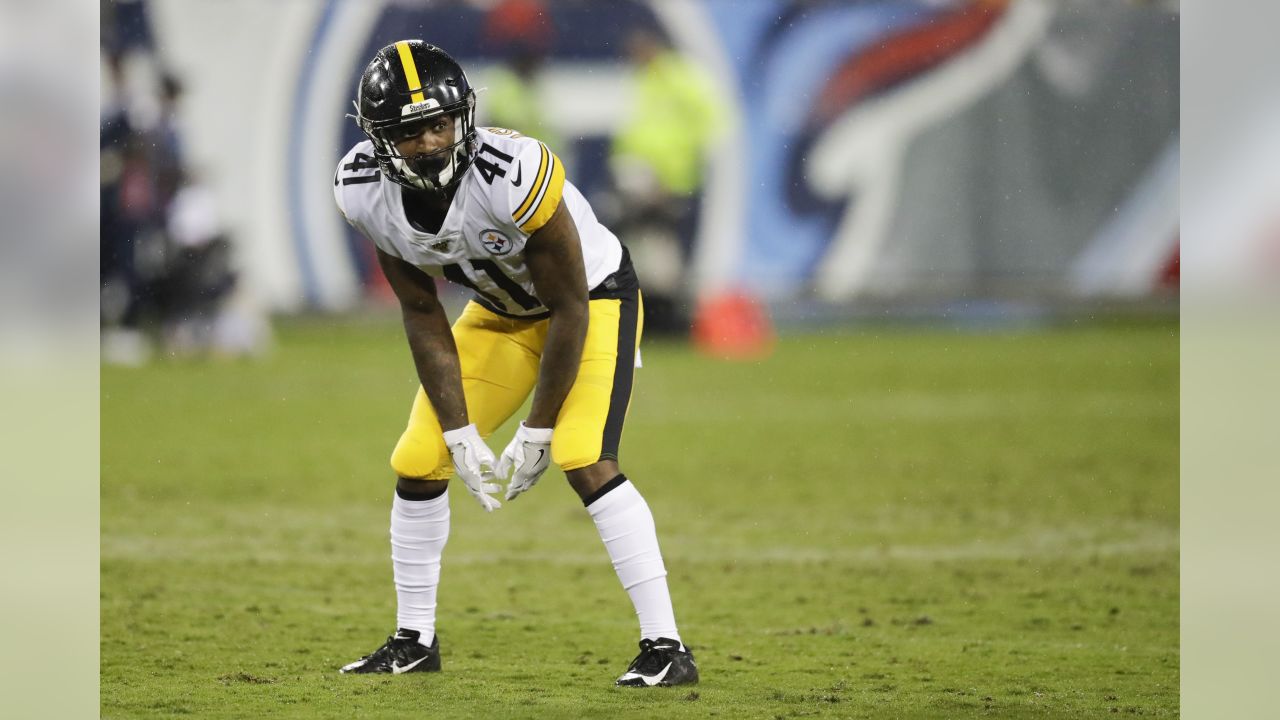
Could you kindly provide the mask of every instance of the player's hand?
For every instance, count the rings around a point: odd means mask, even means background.
[[[442,433],[444,440],[452,458],[455,468],[468,490],[482,505],[488,513],[501,506],[500,502],[489,494],[498,492],[500,487],[494,474],[495,460],[493,453],[479,434],[474,423],[464,427]]]
[[[515,436],[504,451],[497,467],[497,477],[504,480],[510,472],[511,476],[505,497],[509,501],[533,487],[550,464],[553,428],[531,428],[521,422]]]

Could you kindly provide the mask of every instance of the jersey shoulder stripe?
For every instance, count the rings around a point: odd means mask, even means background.
[[[528,194],[523,202],[512,215],[514,223],[526,234],[531,234],[546,224],[559,206],[562,196],[565,179],[563,165],[555,155],[544,144],[539,143],[541,154],[541,165]]]
[[[533,203],[546,177],[546,172],[550,151],[543,143],[539,142],[540,158],[539,167],[528,193],[522,202],[512,214],[512,218],[518,224]]]

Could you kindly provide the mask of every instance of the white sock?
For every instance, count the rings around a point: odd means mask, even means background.
[[[447,492],[438,497],[423,501],[405,500],[396,494],[391,513],[391,538],[393,573],[397,596],[397,627],[419,631],[421,644],[429,646],[434,640],[437,590],[440,574],[440,559],[450,531],[450,510]]]
[[[593,501],[587,508],[605,545],[620,581],[632,600],[639,620],[642,639],[668,638],[680,641],[666,579],[666,571],[658,543],[654,521],[648,505],[632,483],[624,479],[622,483]]]

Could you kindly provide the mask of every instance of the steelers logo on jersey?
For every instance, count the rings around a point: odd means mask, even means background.
[[[511,251],[513,244],[507,237],[497,230],[493,229],[486,229],[481,232],[480,237],[482,243],[487,250],[494,255],[504,255]]]

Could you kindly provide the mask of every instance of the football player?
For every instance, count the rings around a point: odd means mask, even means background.
[[[335,200],[348,222],[375,244],[380,266],[399,300],[407,339],[421,385],[390,463],[398,478],[391,514],[391,540],[398,629],[378,650],[340,669],[345,673],[395,673],[437,671],[442,667],[435,620],[441,557],[451,527],[447,487],[453,473],[487,512],[499,508],[500,481],[505,481],[507,502],[530,490],[553,461],[562,468],[593,520],[640,620],[640,653],[615,683],[624,686],[666,686],[698,682],[698,670],[677,629],[653,519],[644,498],[618,467],[618,451],[643,321],[639,287],[625,247],[600,223],[554,153],[541,142],[504,129],[474,127],[475,94],[461,67],[445,51],[419,40],[404,40],[382,48],[367,66],[358,85],[355,120],[367,137],[342,158],[334,178]],[[451,329],[437,296],[435,277],[468,287],[475,294]],[[531,409],[498,459],[484,441],[521,406],[532,390]]]

